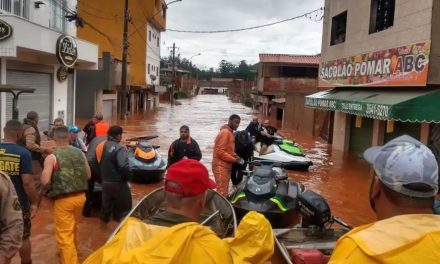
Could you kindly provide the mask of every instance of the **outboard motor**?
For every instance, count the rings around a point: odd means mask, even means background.
[[[298,209],[302,217],[302,227],[315,226],[320,227],[324,227],[325,224],[331,221],[331,213],[330,208],[326,200],[320,195],[315,192],[310,190],[306,190],[306,191],[298,195]]]
[[[262,165],[257,168],[253,176],[247,179],[246,185],[244,190],[245,192],[251,200],[268,199],[272,198],[276,193],[276,188],[275,171],[273,171],[272,166],[266,165]]]

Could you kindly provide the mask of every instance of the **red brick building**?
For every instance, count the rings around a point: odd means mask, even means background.
[[[301,132],[320,136],[327,113],[326,111],[316,110],[304,107],[305,100],[305,96],[314,93],[318,91],[317,78],[320,59],[320,55],[299,55],[277,54],[259,54],[260,62],[258,74],[258,100],[260,104],[261,114],[275,116],[277,120],[281,120],[283,128],[299,130],[297,131]]]

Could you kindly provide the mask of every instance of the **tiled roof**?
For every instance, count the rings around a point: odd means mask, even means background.
[[[311,65],[319,65],[320,59],[320,55],[300,55],[278,54],[259,54],[259,56],[260,62],[265,63],[285,63],[292,64]]]

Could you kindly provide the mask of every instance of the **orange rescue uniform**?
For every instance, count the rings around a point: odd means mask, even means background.
[[[237,156],[235,153],[235,138],[232,129],[228,125],[224,125],[221,129],[215,140],[213,155],[212,167],[217,187],[216,185],[217,192],[218,192],[225,197],[228,195],[228,190],[230,177],[231,173],[232,165],[235,161]]]

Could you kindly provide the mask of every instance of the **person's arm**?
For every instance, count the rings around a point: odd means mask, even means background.
[[[85,164],[86,173],[87,179],[90,179],[91,177],[91,170],[88,162],[86,157],[84,153],[82,153]]]
[[[40,180],[42,185],[45,186],[49,184],[50,183],[54,167],[56,163],[56,159],[55,155],[51,154],[48,156],[47,156],[44,162],[44,167],[41,176]]]
[[[193,139],[192,138],[192,142],[194,147],[194,156],[191,158],[199,161],[200,161],[202,157],[202,154],[199,146],[197,142]]]
[[[127,180],[127,181],[131,178],[132,174],[129,164],[128,157],[128,152],[125,148],[121,146],[117,151],[116,153],[117,163],[118,164],[117,168],[119,172],[123,175],[123,180]]]
[[[30,199],[31,205],[36,205],[40,197],[37,191],[36,192],[35,184],[33,179],[32,170],[32,160],[30,152],[27,150],[21,155],[20,160],[21,158],[20,167],[20,172],[23,184],[24,189],[29,199]]]
[[[217,149],[217,154],[220,159],[224,161],[229,163],[233,163],[238,162],[236,158],[233,154],[229,153],[227,149],[228,145],[228,143],[229,131],[228,131],[224,129],[220,131],[220,134],[217,139],[218,139],[216,143]]]
[[[12,183],[9,179],[7,175],[3,174],[0,177],[0,263],[9,263],[9,261],[16,253],[22,245],[23,223],[21,208]]]

